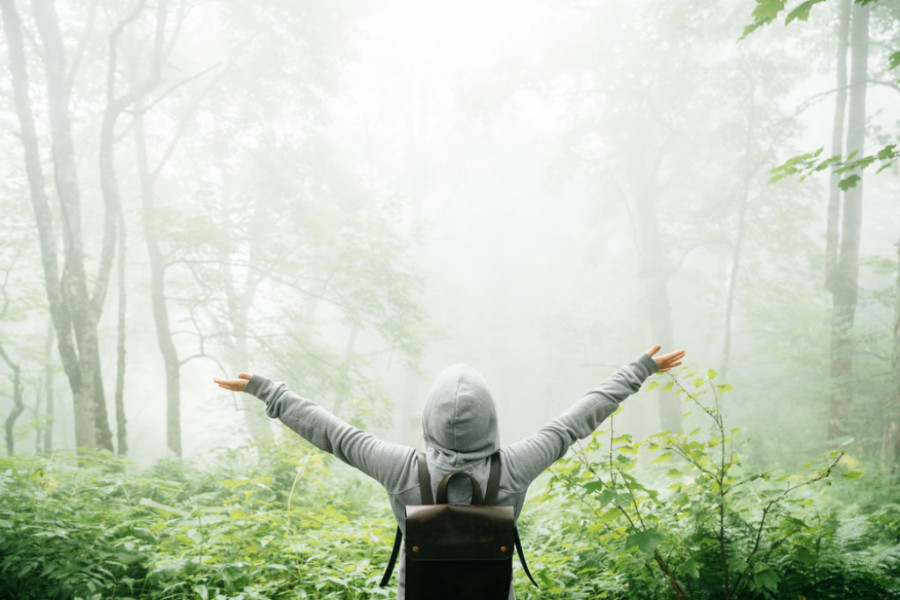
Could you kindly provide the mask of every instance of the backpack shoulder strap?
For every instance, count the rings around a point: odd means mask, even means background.
[[[517,552],[521,565],[527,576],[531,582],[535,587],[539,587],[539,586],[534,579],[527,565],[521,543],[517,528],[515,530],[515,544]]]
[[[498,502],[500,471],[500,453],[498,449],[491,457],[490,472],[484,499],[484,505],[494,505]]]
[[[498,502],[500,470],[500,452],[499,450],[491,456],[490,471],[484,504],[486,505],[494,505]],[[515,544],[519,560],[526,574],[531,582],[535,587],[539,587],[535,581],[527,565],[521,543],[517,528],[515,530]]]
[[[431,488],[431,480],[428,472],[425,452],[417,451],[417,466],[420,489],[421,501],[423,505],[434,504],[433,494]],[[388,583],[390,579],[398,557],[402,539],[402,532],[399,525],[396,530],[394,543],[387,567],[380,583],[380,587],[385,587]]]
[[[388,583],[391,577],[400,549],[402,538],[402,532],[399,525],[396,530],[394,543],[390,558],[384,574],[380,583],[380,587],[385,587]]]
[[[429,505],[434,504],[434,499],[431,487],[431,481],[427,466],[427,460],[425,452],[417,451],[417,461],[421,500],[422,505]]]

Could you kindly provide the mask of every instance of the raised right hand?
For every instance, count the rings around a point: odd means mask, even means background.
[[[646,352],[656,362],[659,372],[664,372],[682,364],[681,359],[686,355],[686,351],[681,350],[655,357],[654,355],[661,349],[661,345],[655,345]]]

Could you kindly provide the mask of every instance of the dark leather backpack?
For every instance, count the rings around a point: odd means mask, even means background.
[[[484,497],[477,481],[468,473],[452,472],[444,477],[437,488],[437,502],[433,498],[425,453],[418,452],[418,470],[422,504],[406,506],[406,568],[405,590],[406,600],[504,600],[508,599],[512,578],[512,552],[515,547],[522,565],[531,582],[536,585],[527,567],[516,527],[513,506],[496,506],[499,488],[500,452],[492,454],[488,485]],[[447,489],[450,481],[458,477],[468,477],[473,485],[472,505],[448,504]],[[381,586],[387,585],[393,570],[402,540],[402,533],[398,526],[392,553]]]

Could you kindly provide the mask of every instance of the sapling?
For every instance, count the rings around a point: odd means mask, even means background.
[[[770,564],[773,553],[794,535],[806,528],[806,524],[791,514],[791,505],[797,505],[796,492],[830,476],[844,452],[830,451],[820,469],[776,478],[771,471],[743,472],[735,444],[740,443],[741,429],[727,429],[721,410],[721,396],[734,388],[714,381],[718,373],[710,368],[704,377],[667,375],[669,382],[651,381],[648,391],[661,385],[663,390],[673,390],[688,403],[698,408],[710,425],[706,435],[698,428],[688,432],[662,432],[636,442],[629,434],[615,435],[613,418],[607,431],[596,432],[587,443],[555,467],[548,494],[563,493],[584,503],[595,516],[591,529],[607,542],[623,537],[626,552],[634,548],[649,556],[679,600],[694,598],[697,586],[730,600],[743,591],[776,593],[780,578]],[[674,459],[684,465],[665,472],[666,486],[650,485],[649,471]]]

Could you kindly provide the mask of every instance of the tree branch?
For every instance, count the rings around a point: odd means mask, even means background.
[[[82,59],[92,32],[96,13],[96,10],[99,0],[93,0],[90,7],[87,21],[84,33],[80,39],[78,46],[74,54],[69,73],[65,78],[65,87],[71,92]]]

